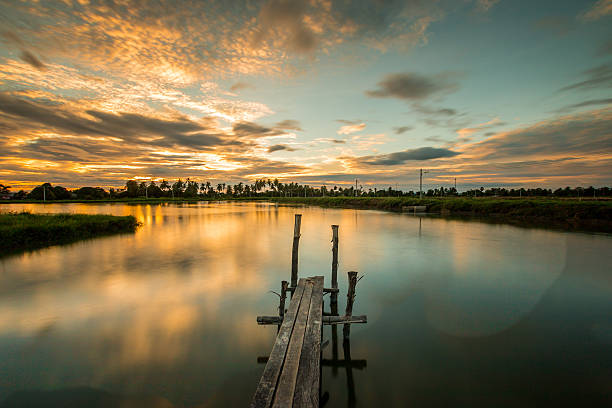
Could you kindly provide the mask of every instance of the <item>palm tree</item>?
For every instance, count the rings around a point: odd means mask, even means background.
[[[164,179],[160,185],[160,189],[165,192],[169,190],[170,190],[170,186],[166,180]]]
[[[234,186],[234,191],[236,195],[240,195],[243,191],[243,184],[244,183],[240,182],[238,184]]]

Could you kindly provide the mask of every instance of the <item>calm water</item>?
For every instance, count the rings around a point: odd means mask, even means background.
[[[5,406],[71,406],[172,407],[223,407],[248,405],[264,365],[257,360],[270,352],[276,330],[273,326],[257,326],[255,316],[275,314],[279,299],[268,290],[278,290],[281,280],[289,278],[294,213],[303,213],[300,249],[300,276],[324,275],[329,285],[331,257],[331,224],[340,224],[340,309],[344,309],[347,270],[356,270],[366,275],[358,284],[354,314],[368,314],[368,325],[353,325],[350,344],[351,370],[341,363],[323,368],[322,390],[328,400],[326,407],[363,406],[536,406],[549,405],[604,406],[612,400],[612,237],[427,218],[381,212],[276,206],[264,203],[203,203],[178,205],[23,205],[34,212],[60,212],[132,214],[145,224],[136,234],[106,237],[0,259],[0,405]],[[324,360],[345,360],[341,338],[334,353],[331,328],[326,326],[323,337],[331,342],[324,350]],[[22,208],[4,205],[3,210]]]

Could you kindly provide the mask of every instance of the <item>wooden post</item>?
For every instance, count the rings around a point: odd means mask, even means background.
[[[288,286],[288,282],[286,281],[282,281],[281,284],[281,293],[279,307],[279,315],[282,319],[284,316],[285,310],[285,306],[286,294]]]
[[[298,276],[298,252],[300,235],[301,223],[301,214],[295,214],[294,235],[293,239],[292,256],[291,284],[291,287],[294,288],[297,286]]]
[[[339,238],[338,231],[339,225],[332,225],[332,275],[331,280],[332,284],[332,288],[337,289],[338,287],[337,275],[338,263],[338,244]],[[337,293],[331,293],[330,300],[330,306],[332,315],[338,315],[338,310],[337,305],[338,295]]]
[[[348,283],[349,283],[347,295],[347,302],[345,312],[345,316],[351,316],[352,314],[353,305],[355,297],[355,290],[357,282],[357,272],[351,270],[348,274]],[[350,332],[350,324],[345,324],[343,329],[344,339],[348,339]]]
[[[332,276],[331,278],[332,288],[338,288],[337,274],[338,264],[338,243],[339,239],[338,234],[339,225],[332,225]]]

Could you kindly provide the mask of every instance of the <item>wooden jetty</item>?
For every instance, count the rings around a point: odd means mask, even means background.
[[[412,212],[413,214],[422,213],[426,213],[427,209],[427,207],[423,205],[415,205],[411,206],[402,206],[402,212]]]
[[[292,253],[291,285],[286,281],[282,280],[278,316],[257,316],[257,324],[278,325],[278,332],[270,356],[266,358],[258,358],[258,362],[265,362],[266,366],[250,405],[252,408],[275,407],[319,407],[321,384],[321,365],[330,365],[335,369],[339,366],[347,367],[347,379],[351,367],[350,350],[346,359],[348,345],[349,347],[350,324],[367,322],[367,316],[351,316],[355,295],[355,288],[358,281],[357,272],[348,272],[349,283],[346,310],[343,316],[338,316],[337,303],[338,289],[337,278],[338,256],[338,225],[332,225],[332,280],[331,288],[324,288],[324,276],[317,276],[298,279],[298,255],[301,221],[301,215],[296,213]],[[333,325],[334,357],[332,361],[322,361],[321,351],[322,349],[323,325]],[[344,324],[345,362],[338,362],[337,355],[336,324]],[[331,312],[323,313],[323,297],[325,293],[330,293]],[[285,311],[286,293],[292,293],[289,306]],[[365,360],[356,364],[365,367]],[[353,382],[351,372],[349,383]]]

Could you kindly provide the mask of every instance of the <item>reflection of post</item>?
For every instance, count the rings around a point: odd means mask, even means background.
[[[338,350],[337,329],[337,325],[332,325],[332,359],[334,362],[338,361]],[[334,377],[337,377],[338,369],[336,365],[332,366],[332,373]]]
[[[421,237],[422,231],[422,217],[419,217],[419,237]]]
[[[295,214],[294,234],[292,252],[292,259],[291,282],[291,287],[294,288],[297,286],[298,276],[298,252],[300,235],[301,223],[301,214]]]
[[[285,306],[286,294],[288,287],[288,282],[286,281],[282,281],[281,284],[281,290],[279,306],[279,315],[282,319],[284,316],[285,310]]]
[[[345,316],[352,316],[352,310],[355,297],[355,289],[357,282],[357,272],[351,270],[348,274],[348,280],[349,285],[347,295],[347,301],[345,313]],[[345,324],[343,330],[344,339],[348,338],[350,334],[350,324]]]
[[[354,382],[352,369],[350,349],[350,342],[349,338],[345,338],[343,342],[344,361],[345,365],[347,381],[348,399],[347,407],[355,407],[356,405],[355,383]]]
[[[339,237],[338,233],[339,225],[332,225],[332,274],[331,281],[333,290],[338,288],[337,274],[338,264],[338,245]],[[337,306],[338,292],[332,292],[330,296],[330,300],[331,312],[333,316],[338,314]]]

